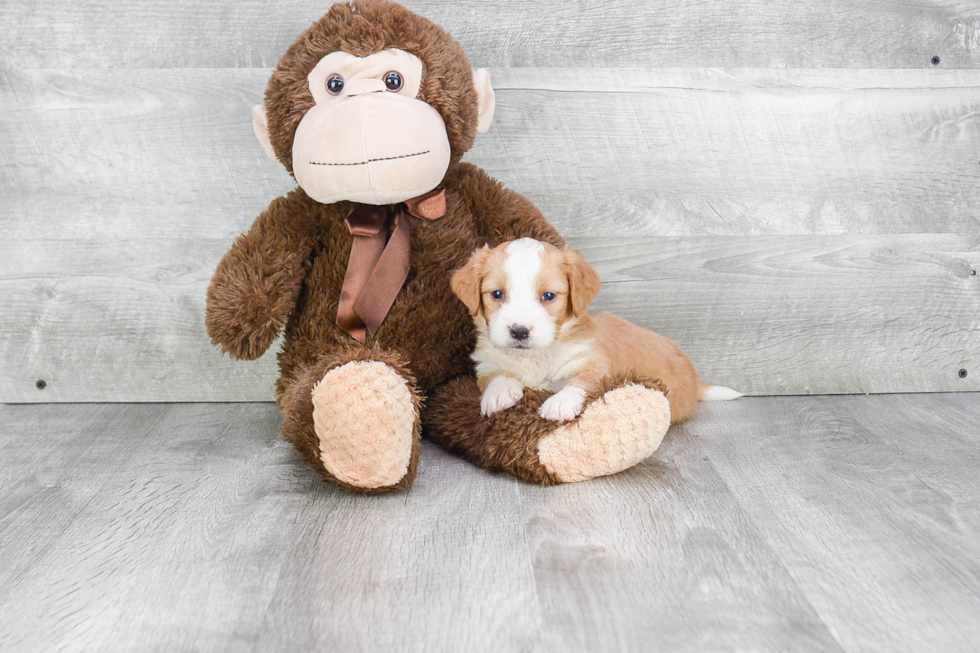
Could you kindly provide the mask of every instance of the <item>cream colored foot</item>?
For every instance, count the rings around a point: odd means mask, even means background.
[[[332,369],[314,387],[312,393],[314,428],[319,441],[320,458],[327,470],[339,480],[355,487],[370,489],[394,485],[408,473],[417,414],[407,382],[387,364],[374,361],[354,361]]]
[[[580,419],[568,425],[560,427],[540,441],[537,452],[540,462],[563,482],[581,481],[622,471],[649,457],[659,446],[670,424],[670,407],[664,393],[636,384],[613,389],[588,405]]]

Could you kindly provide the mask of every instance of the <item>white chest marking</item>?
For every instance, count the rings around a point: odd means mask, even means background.
[[[594,345],[593,341],[568,343],[556,342],[542,349],[520,350],[496,347],[489,342],[485,332],[481,329],[478,338],[478,344],[473,356],[478,376],[486,376],[501,372],[505,372],[517,378],[527,387],[540,390],[557,391],[564,387],[570,377],[578,373],[591,361]]]

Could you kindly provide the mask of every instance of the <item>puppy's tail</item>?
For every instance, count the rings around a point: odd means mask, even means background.
[[[728,387],[699,383],[697,397],[698,401],[726,401],[740,398],[744,395]]]

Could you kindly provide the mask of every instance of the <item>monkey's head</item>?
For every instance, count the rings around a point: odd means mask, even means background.
[[[361,0],[338,4],[297,39],[280,60],[265,92],[265,105],[253,109],[253,127],[268,156],[282,163],[310,197],[323,204],[346,200],[370,204],[398,203],[428,192],[440,184],[450,164],[458,161],[472,145],[477,132],[487,131],[493,114],[494,96],[486,70],[472,71],[462,48],[442,28],[396,4],[382,0]]]

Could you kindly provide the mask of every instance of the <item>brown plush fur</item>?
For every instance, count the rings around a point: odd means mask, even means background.
[[[523,398],[512,408],[499,412],[488,418],[480,415],[480,393],[475,378],[467,376],[455,379],[438,390],[428,401],[427,410],[423,411],[423,432],[426,437],[448,450],[458,454],[473,464],[491,471],[503,471],[530,482],[545,485],[553,485],[563,482],[544,467],[538,459],[537,451],[539,442],[558,427],[573,424],[580,416],[569,422],[558,423],[542,418],[538,413],[542,404],[551,393],[526,389]],[[585,405],[599,399],[610,390],[635,383],[667,394],[667,389],[661,382],[628,374],[604,378],[599,386],[587,395]]]
[[[439,111],[446,124],[454,157],[441,186],[446,191],[447,214],[436,221],[411,219],[411,264],[408,278],[376,335],[363,347],[336,326],[337,305],[353,240],[343,221],[354,207],[347,201],[325,206],[311,199],[299,188],[271,203],[220,262],[208,290],[206,324],[211,340],[236,359],[254,359],[261,355],[285,327],[284,347],[279,355],[280,376],[275,387],[283,418],[283,436],[294,445],[302,459],[329,481],[347,489],[364,492],[334,479],[320,461],[313,424],[311,390],[329,369],[354,359],[386,362],[407,380],[418,407],[423,397],[457,376],[467,375],[444,388],[422,415],[430,436],[483,467],[499,468],[538,483],[554,483],[538,461],[532,443],[556,426],[537,419],[530,400],[498,421],[479,420],[479,393],[472,378],[473,327],[466,309],[450,290],[450,271],[462,265],[476,247],[526,236],[561,246],[564,241],[527,199],[504,188],[477,167],[458,161],[472,144],[477,123],[477,100],[467,59],[460,48],[441,28],[397,5],[377,0],[362,0],[353,5],[339,4],[297,39],[280,61],[265,93],[270,135],[279,160],[290,169],[292,139],[299,121],[313,103],[306,84],[307,75],[323,55],[341,49],[361,57],[395,46],[420,57],[424,66],[421,97]],[[394,486],[369,490],[375,492],[406,489],[416,474],[419,448],[416,441],[408,474]]]
[[[342,50],[361,58],[395,47],[416,56],[425,64],[419,97],[438,111],[445,122],[452,149],[452,162],[458,162],[473,143],[476,133],[478,105],[470,64],[461,46],[442,28],[399,5],[381,0],[359,0],[351,3],[336,3],[326,14],[295,41],[280,60],[270,80],[265,96],[271,142],[279,160],[288,170],[292,171],[292,144],[296,129],[303,116],[315,104],[307,84],[307,75],[325,55]]]

